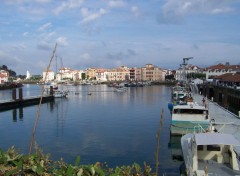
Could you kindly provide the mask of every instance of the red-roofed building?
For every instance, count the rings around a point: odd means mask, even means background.
[[[227,73],[219,76],[215,76],[214,78],[214,82],[218,85],[222,86],[226,86],[235,88],[240,89],[240,72],[236,72],[238,73]]]
[[[231,65],[228,63],[224,64],[226,65],[222,64],[214,65],[209,67],[205,69],[206,76],[206,80],[209,81],[213,81],[213,79],[215,76],[219,76],[227,73],[233,73],[240,72],[240,65]]]
[[[0,70],[0,84],[5,84],[3,83],[8,82],[9,74],[9,72],[4,70]]]

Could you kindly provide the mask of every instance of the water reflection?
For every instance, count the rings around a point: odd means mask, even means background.
[[[21,121],[23,121],[23,107],[19,107],[21,108],[13,109],[12,110],[12,120],[13,122],[17,122],[17,118],[18,119]]]
[[[175,160],[179,161],[183,161],[183,158],[181,146],[181,136],[174,136],[170,135],[170,140],[169,145],[168,145],[171,151],[172,159]]]

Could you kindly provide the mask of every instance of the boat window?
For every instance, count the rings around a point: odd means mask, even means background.
[[[206,114],[206,111],[199,109],[180,109],[180,113],[193,114]]]
[[[229,149],[228,151],[229,157],[232,158],[232,153]]]
[[[203,145],[198,145],[197,148],[198,151],[202,151],[203,149]]]
[[[219,145],[207,145],[207,151],[221,151],[221,149]]]

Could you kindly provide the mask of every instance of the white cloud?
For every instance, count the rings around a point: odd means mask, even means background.
[[[22,33],[22,36],[27,37],[29,34],[29,32],[26,32]]]
[[[132,5],[131,10],[134,15],[134,16],[138,17],[140,15],[139,8],[137,6],[133,6]]]
[[[81,13],[83,17],[83,18],[81,22],[83,23],[87,23],[88,22],[93,21],[99,18],[108,12],[106,10],[101,8],[102,9],[98,9],[100,10],[96,12],[90,12],[88,8],[83,8],[81,9]]]
[[[58,37],[56,40],[57,44],[60,46],[67,46],[68,45],[67,38],[63,37]]]
[[[49,3],[53,0],[35,0],[36,2],[43,3]]]
[[[163,5],[161,10],[161,14],[157,17],[159,22],[168,23],[172,23],[178,22],[185,18],[187,16],[193,14],[197,14],[201,13],[206,14],[212,14],[225,13],[230,12],[234,10],[232,6],[233,2],[234,1],[218,0],[210,0],[212,1],[206,0],[180,0],[182,1],[176,0],[167,0]]]
[[[124,2],[121,0],[111,0],[108,2],[108,6],[112,8],[124,7],[126,5],[125,2]]]
[[[52,25],[49,21],[49,23],[47,23],[43,25],[39,28],[38,27],[38,31],[43,32],[52,27]]]
[[[89,54],[90,53],[85,53],[81,55],[80,58],[85,60],[89,60],[91,58]]]
[[[82,4],[84,1],[85,0],[69,0],[66,2],[62,2],[62,4],[53,10],[54,14],[58,15],[60,13],[66,10],[70,9],[79,8]]]

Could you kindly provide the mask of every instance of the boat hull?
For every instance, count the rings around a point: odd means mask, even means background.
[[[171,124],[171,135],[184,135],[188,133],[196,133],[206,131],[209,127],[209,122],[195,121],[172,121]]]

